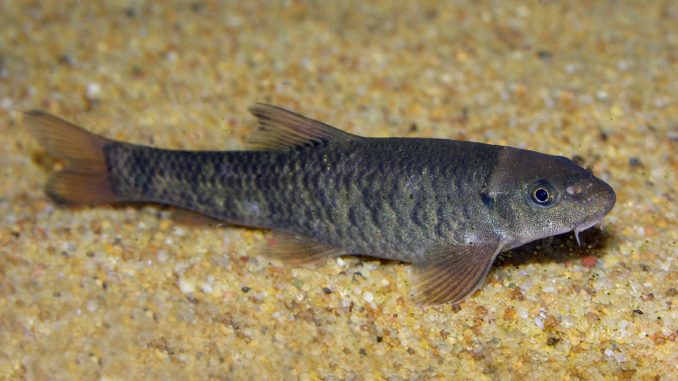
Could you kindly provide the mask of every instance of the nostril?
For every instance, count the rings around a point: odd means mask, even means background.
[[[573,195],[573,196],[578,194],[582,192],[581,186],[577,185],[571,185],[566,188],[566,192],[571,195]]]

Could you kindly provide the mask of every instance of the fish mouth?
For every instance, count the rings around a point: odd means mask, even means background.
[[[579,233],[588,229],[598,224],[602,223],[603,219],[604,218],[600,218],[591,222],[588,222],[574,227],[573,232],[579,247],[581,244],[579,237]]]
[[[586,221],[574,226],[573,231],[578,245],[582,246],[579,237],[579,233],[599,224],[602,224],[604,218],[613,208],[616,202],[616,194],[610,185],[600,179],[594,178],[595,182],[594,183],[596,188],[594,193],[598,195],[598,200],[602,200],[602,202],[599,201],[600,208],[599,212]],[[567,192],[570,193],[569,186]]]

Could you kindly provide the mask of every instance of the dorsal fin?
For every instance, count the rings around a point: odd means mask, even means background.
[[[348,133],[323,123],[273,105],[258,103],[250,106],[249,110],[258,120],[258,127],[249,140],[251,150],[282,150],[306,144],[314,144],[325,142],[335,142],[348,141],[361,138],[359,136]]]

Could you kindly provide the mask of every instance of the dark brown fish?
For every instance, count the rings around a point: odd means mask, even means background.
[[[273,254],[304,259],[354,254],[412,262],[418,270],[416,299],[424,303],[458,302],[479,288],[498,253],[544,237],[572,231],[577,233],[600,222],[616,203],[613,188],[567,158],[507,147],[452,140],[408,138],[363,138],[275,106],[256,103],[250,110],[260,120],[251,151],[174,151],[114,141],[89,132],[63,120],[40,111],[27,112],[24,119],[29,130],[53,156],[66,161],[66,168],[52,176],[46,190],[54,200],[69,204],[93,204],[123,202],[153,202],[181,207],[232,224],[273,229],[276,235],[267,241]]]

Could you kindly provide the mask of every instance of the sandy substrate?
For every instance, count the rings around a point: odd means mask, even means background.
[[[269,3],[201,1],[151,6],[142,1],[78,2],[0,1],[0,379],[373,379],[377,378],[538,379],[678,379],[678,195],[678,87],[678,5],[668,1],[610,2],[496,1],[479,5],[425,2],[379,4],[282,1]],[[240,147],[255,124],[246,107],[255,101],[267,101],[299,111],[355,133],[371,136],[443,137],[517,146],[576,158],[615,188],[618,199],[602,230],[584,232],[580,249],[570,234],[521,248],[498,262],[484,287],[462,304],[420,308],[410,300],[411,265],[346,257],[296,269],[256,254],[264,233],[255,230],[185,226],[172,219],[168,209],[153,206],[62,209],[47,198],[42,189],[55,164],[22,128],[22,111],[34,108],[50,111],[113,138],[171,148],[230,149]]]

